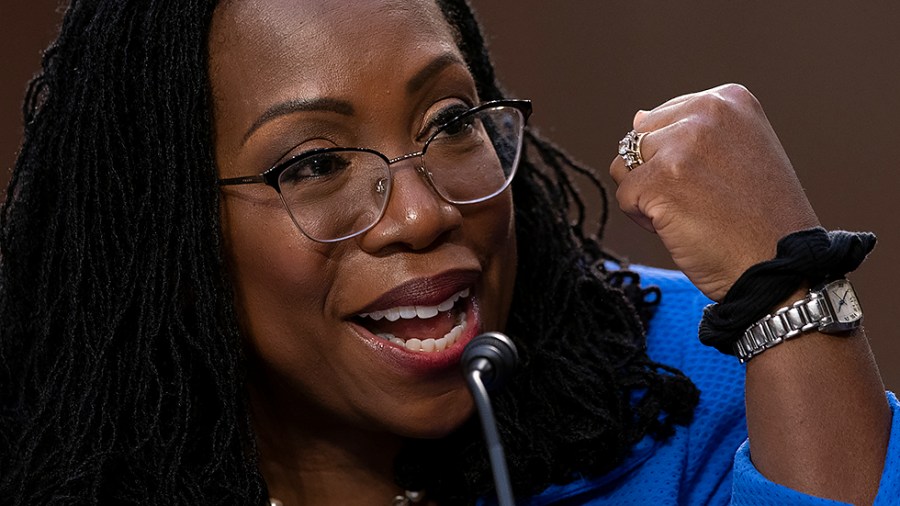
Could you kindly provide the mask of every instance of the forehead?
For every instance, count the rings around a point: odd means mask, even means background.
[[[283,78],[288,72],[296,79],[314,79],[326,76],[333,81],[344,76],[349,79],[359,77],[349,75],[352,70],[383,64],[389,58],[397,61],[415,51],[427,59],[427,52],[458,51],[450,28],[437,5],[431,0],[229,0],[220,5],[215,12],[209,41],[212,67],[227,67],[231,76],[258,81]]]
[[[241,130],[246,132],[277,104],[317,99],[340,100],[374,117],[385,114],[405,93],[411,77],[431,62],[452,55],[456,61],[463,61],[451,29],[434,0],[227,0],[215,11],[209,39],[210,73],[216,121],[216,143],[218,151],[240,149]]]

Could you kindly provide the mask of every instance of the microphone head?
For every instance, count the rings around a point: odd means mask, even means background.
[[[516,347],[509,337],[499,332],[492,331],[483,333],[475,337],[465,346],[461,361],[464,373],[468,373],[476,369],[480,369],[482,373],[482,380],[485,388],[492,391],[502,385],[504,381],[510,377],[518,362],[518,355]],[[489,366],[485,367],[485,360]]]

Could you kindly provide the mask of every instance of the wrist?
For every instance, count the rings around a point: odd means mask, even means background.
[[[858,267],[875,245],[874,234],[837,231],[829,232],[818,228],[792,233],[779,241],[776,258],[753,266],[743,273],[728,292],[721,303],[710,305],[705,309],[699,332],[701,342],[714,347],[725,354],[737,354],[735,345],[740,339],[747,359],[784,340],[817,327],[820,320],[819,302],[802,302],[806,295],[797,292],[804,287],[817,285],[823,281],[839,278]],[[775,318],[769,312],[783,300],[794,301],[809,306],[816,314],[798,313],[805,310],[788,308]],[[800,329],[788,324],[784,315],[795,317]],[[752,326],[757,326],[755,336],[745,336]],[[769,318],[764,328],[759,326],[760,321]],[[822,294],[823,301],[828,296],[827,292]],[[825,330],[835,330],[826,326]]]
[[[765,316],[750,326],[733,344],[734,354],[744,363],[765,351],[795,337],[812,332],[845,335],[859,327],[862,321],[862,310],[854,289],[848,280],[842,278],[825,283],[811,289],[801,297],[799,292],[794,295],[794,301]]]

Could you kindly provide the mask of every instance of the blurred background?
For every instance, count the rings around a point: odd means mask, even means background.
[[[871,257],[852,277],[866,312],[866,329],[888,388],[900,391],[900,325],[890,316],[900,308],[900,67],[900,2],[883,0],[867,2],[798,0],[791,2],[725,2],[718,0],[663,2],[610,0],[604,1],[470,0],[480,15],[500,78],[511,95],[534,100],[533,124],[579,160],[593,167],[610,188],[614,187],[606,172],[620,138],[629,130],[635,110],[652,108],[675,96],[733,82],[744,84],[758,97],[786,149],[825,228],[876,231],[880,243]],[[0,182],[4,189],[21,140],[21,103],[27,82],[39,67],[42,49],[52,40],[61,16],[57,0],[19,0],[0,2]],[[672,262],[655,237],[630,222],[613,207],[605,243],[634,262],[671,268]]]

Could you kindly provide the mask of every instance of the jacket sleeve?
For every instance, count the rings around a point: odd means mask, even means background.
[[[827,506],[842,505],[846,503],[806,495],[768,480],[755,468],[751,460],[749,444],[746,440],[735,454],[733,477],[732,504],[736,506],[772,506],[788,504],[800,506]],[[884,466],[874,506],[900,505],[900,404],[894,393],[888,392],[887,396],[892,412],[891,433]]]
[[[680,369],[692,379],[701,391],[701,399],[690,427],[679,504],[701,505],[730,504],[737,506],[800,505],[840,505],[845,503],[806,495],[766,479],[753,465],[747,440],[743,398],[744,368],[734,357],[728,357],[700,344],[696,337],[696,326],[704,306],[711,302],[703,296],[679,273],[644,268],[640,270],[643,278],[663,288],[664,302],[651,326],[648,341],[651,357]],[[875,506],[900,505],[900,404],[893,392],[886,393],[892,412],[891,434]],[[683,335],[692,335],[688,341],[683,340]]]

